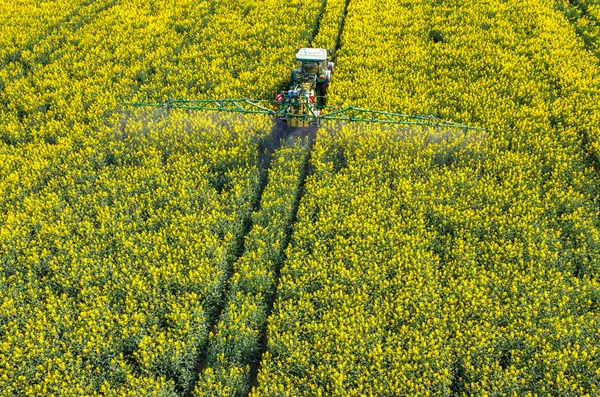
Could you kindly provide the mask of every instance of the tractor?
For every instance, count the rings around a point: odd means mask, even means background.
[[[326,105],[326,91],[332,75],[334,64],[327,57],[327,50],[318,48],[303,48],[297,51],[296,58],[297,66],[292,70],[291,75],[289,89],[276,95],[276,101],[282,104],[286,108],[285,113],[282,118],[287,122],[288,127],[308,127],[316,124],[321,110]]]
[[[320,48],[302,48],[296,51],[296,66],[291,72],[289,88],[276,94],[275,101],[255,100],[246,98],[228,99],[168,99],[160,103],[137,102],[125,102],[124,105],[139,107],[159,107],[167,109],[179,109],[268,115],[273,117],[279,125],[286,125],[290,133],[308,128],[315,133],[321,121],[357,122],[429,126],[435,128],[451,128],[467,130],[485,131],[485,129],[456,123],[428,115],[409,115],[400,113],[359,108],[352,106],[339,107],[326,104],[327,89],[332,77],[334,65],[328,58],[327,50]]]

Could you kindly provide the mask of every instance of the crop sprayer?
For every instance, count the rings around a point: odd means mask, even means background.
[[[168,99],[160,103],[136,102],[125,102],[124,105],[139,107],[157,107],[167,109],[181,109],[238,113],[249,114],[262,114],[272,116],[283,122],[291,129],[312,128],[316,129],[322,120],[336,121],[428,126],[435,128],[446,128],[481,131],[486,129],[456,123],[438,118],[434,116],[413,115],[366,109],[350,106],[342,107],[326,105],[326,92],[334,70],[334,63],[328,60],[327,49],[311,48],[303,48],[297,51],[296,58],[297,66],[292,71],[288,89],[276,94],[275,101],[261,100],[253,100],[245,98],[235,99]]]

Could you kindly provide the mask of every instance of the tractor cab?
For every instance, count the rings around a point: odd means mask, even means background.
[[[303,48],[297,51],[296,58],[297,64],[295,69],[292,72],[292,83],[299,83],[309,81],[314,81],[315,83],[322,84],[329,82],[333,68],[333,62],[329,62],[327,58],[327,50],[319,48]]]
[[[303,128],[314,126],[318,121],[320,111],[326,104],[326,92],[334,66],[327,58],[327,50],[318,48],[301,48],[296,55],[297,66],[292,71],[289,89],[277,94],[276,101],[284,109],[282,119],[286,120],[288,127]]]

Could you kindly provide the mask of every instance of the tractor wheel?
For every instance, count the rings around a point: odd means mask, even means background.
[[[322,108],[322,107],[326,106],[326,95],[328,86],[328,82],[324,82],[316,85],[316,91],[318,99],[317,105]]]
[[[328,69],[331,73],[332,75],[334,68],[334,62],[328,62]]]

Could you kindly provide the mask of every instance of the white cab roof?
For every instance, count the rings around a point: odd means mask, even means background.
[[[303,61],[316,62],[323,61],[327,59],[327,50],[320,48],[302,48],[297,52],[296,59],[299,61]]]

